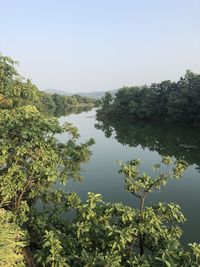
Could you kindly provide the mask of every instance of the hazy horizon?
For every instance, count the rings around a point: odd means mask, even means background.
[[[41,90],[50,89],[60,90],[72,93],[81,92],[104,91],[117,89],[123,86],[130,86],[148,84],[165,80],[175,81],[185,74],[187,68],[200,74],[200,37],[199,33],[200,25],[200,0],[170,0],[166,1],[154,0],[150,1],[144,0],[137,1],[125,0],[96,1],[88,0],[82,1],[78,0],[72,1],[57,0],[30,1],[20,0],[16,1],[8,0],[0,0],[2,13],[0,17],[1,33],[0,52],[4,55],[11,57],[19,62],[19,73],[33,81]]]

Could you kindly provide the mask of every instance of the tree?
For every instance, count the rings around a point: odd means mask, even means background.
[[[103,201],[100,194],[88,193],[88,198],[84,204],[75,193],[68,195],[62,193],[52,194],[50,208],[47,207],[39,213],[36,211],[33,221],[31,222],[32,232],[36,233],[37,239],[35,242],[40,245],[37,255],[38,265],[51,266],[51,264],[56,264],[53,266],[60,266],[57,259],[69,266],[153,266],[157,267],[164,266],[199,266],[200,262],[200,246],[196,244],[189,244],[189,249],[184,249],[180,243],[180,237],[182,233],[179,224],[185,220],[179,206],[172,203],[167,204],[161,203],[148,207],[145,206],[145,200],[149,193],[164,186],[169,179],[177,179],[181,177],[187,165],[182,159],[174,163],[170,157],[163,157],[163,164],[169,166],[169,172],[165,173],[159,173],[160,165],[156,164],[153,167],[157,175],[153,178],[146,174],[140,174],[139,171],[140,160],[134,160],[130,161],[125,164],[122,161],[119,172],[124,176],[126,190],[139,200],[139,209],[126,206],[121,203],[107,203]],[[70,212],[76,210],[75,216],[69,220],[67,217],[60,217],[60,213],[66,212]]]
[[[79,136],[77,129],[68,122],[61,126],[56,118],[48,116],[37,109],[36,106],[40,102],[42,94],[38,90],[36,86],[32,84],[30,80],[25,81],[18,75],[14,67],[14,62],[10,59],[2,56],[0,59],[0,106],[1,110],[0,117],[0,207],[16,216],[16,221],[23,229],[31,215],[30,210],[35,201],[43,198],[43,195],[48,193],[48,190],[56,184],[61,183],[66,183],[68,178],[81,179],[80,172],[82,162],[87,161],[90,155],[89,146],[94,143],[92,139],[83,144],[77,144],[77,140]],[[57,140],[55,134],[67,134],[66,142],[62,143]],[[6,225],[3,225],[3,231],[6,230]],[[14,232],[12,239],[16,239]],[[16,247],[19,247],[16,243]],[[2,252],[0,247],[0,253]]]
[[[110,92],[106,92],[104,97],[102,98],[101,103],[102,108],[108,108],[111,103],[113,99],[112,94]]]
[[[29,104],[25,100],[29,101],[38,100],[40,95],[36,87],[29,82],[19,82],[10,78],[9,83],[5,85],[8,90],[4,90],[4,78],[2,81],[1,87],[3,96],[10,100],[10,106],[1,111],[0,118],[0,143],[1,147],[0,158],[0,162],[1,166],[0,171],[0,202],[1,206],[10,210],[19,211],[21,204],[25,205],[28,210],[27,203],[37,198],[54,183],[60,181],[65,182],[69,176],[79,179],[80,164],[84,161],[88,160],[90,154],[88,146],[94,142],[90,140],[85,144],[76,145],[76,141],[79,136],[77,129],[70,124],[66,123],[65,125],[61,126],[56,118],[49,117],[39,112],[35,106]],[[56,134],[61,134],[68,133],[70,137],[66,143],[59,143],[55,137]],[[10,61],[7,60],[6,63],[15,76],[17,74],[10,65]]]
[[[34,106],[25,106],[12,110],[5,110],[1,112],[0,117],[1,156],[0,161],[2,167],[0,171],[1,177],[1,181],[0,202],[3,207],[9,207],[10,210],[18,210],[23,200],[34,199],[40,197],[44,190],[47,190],[52,183],[60,181],[64,182],[70,175],[78,180],[80,168],[80,163],[88,159],[89,154],[88,145],[93,142],[89,140],[88,144],[76,145],[76,140],[78,136],[76,129],[69,124],[65,124],[64,126],[60,126],[57,119],[47,117],[39,112]],[[59,143],[54,136],[56,134],[66,133],[72,136],[66,144]]]
[[[198,125],[200,122],[199,110],[200,104],[200,75],[192,73],[191,71],[187,71],[184,77],[177,82],[163,81],[160,83],[155,83],[150,86],[132,87],[124,87],[118,90],[111,102],[109,99],[100,108],[97,112],[99,118],[108,117],[112,118],[113,117],[131,118],[136,119],[153,121],[169,121],[187,123]],[[106,100],[103,98],[102,103]]]

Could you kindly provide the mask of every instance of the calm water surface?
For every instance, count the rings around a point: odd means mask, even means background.
[[[187,220],[182,227],[184,231],[183,243],[194,242],[200,242],[200,161],[200,137],[199,130],[191,127],[154,124],[129,121],[115,121],[111,123],[99,122],[95,119],[95,109],[79,114],[73,114],[60,118],[61,123],[67,121],[72,123],[78,128],[81,135],[80,142],[84,142],[90,138],[94,138],[96,143],[91,147],[92,155],[90,161],[83,165],[83,176],[85,177],[82,183],[78,182],[69,182],[66,187],[66,191],[76,191],[82,199],[86,199],[87,192],[102,193],[104,201],[119,202],[132,206],[137,207],[137,200],[129,193],[124,190],[124,185],[122,177],[118,173],[119,167],[115,160],[126,161],[137,158],[142,159],[142,163],[141,171],[154,175],[150,165],[161,162],[161,155],[170,155],[175,158],[184,157],[190,165],[181,180],[171,180],[167,186],[156,192],[151,194],[147,200],[147,204],[161,202],[173,202],[180,205]],[[184,144],[193,145],[193,149],[187,149],[180,146]],[[62,135],[58,138],[64,142],[67,135]]]

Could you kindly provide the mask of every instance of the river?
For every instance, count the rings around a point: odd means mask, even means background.
[[[199,129],[178,125],[173,125],[126,121],[115,121],[111,123],[98,122],[95,117],[95,108],[93,110],[76,114],[72,114],[59,119],[62,124],[66,121],[73,123],[78,128],[81,135],[80,142],[84,142],[91,137],[95,139],[95,145],[91,146],[92,154],[90,161],[83,165],[83,169],[82,174],[85,179],[81,182],[69,181],[66,187],[66,191],[75,191],[82,199],[86,199],[87,192],[93,192],[102,194],[104,200],[111,202],[121,202],[130,206],[137,207],[137,200],[129,193],[125,191],[123,179],[118,173],[119,166],[116,161],[119,160],[126,161],[137,158],[142,160],[141,172],[142,170],[153,176],[152,164],[161,162],[161,155],[169,155],[175,158],[184,157],[189,164],[188,168],[184,174],[183,178],[178,180],[170,180],[166,187],[149,195],[146,205],[159,202],[173,202],[180,205],[183,213],[187,219],[182,228],[184,232],[182,239],[182,243],[196,242],[200,242],[200,233],[199,229],[200,223],[200,211],[199,207],[200,203],[200,138]],[[58,138],[64,142],[67,137],[65,134]],[[185,147],[185,145],[192,145],[192,148]]]

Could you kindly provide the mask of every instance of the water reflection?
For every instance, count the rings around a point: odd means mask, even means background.
[[[104,133],[107,138],[113,137],[120,143],[132,147],[136,147],[139,145],[143,148],[147,148],[151,151],[157,151],[160,155],[164,156],[168,155],[173,156],[176,158],[184,158],[190,165],[195,164],[200,171],[200,155],[199,151],[200,143],[200,138],[199,129],[195,128],[187,127],[182,125],[164,124],[141,122],[130,120],[118,120],[99,120],[95,125],[95,129],[101,129]]]
[[[59,105],[56,109],[52,109],[47,111],[45,111],[49,114],[56,117],[67,116],[71,114],[81,114],[79,113],[90,111],[93,107],[93,105],[89,106],[90,105],[86,106],[82,106],[78,105],[76,106],[60,106],[59,108]]]
[[[199,129],[189,128],[189,127],[164,124],[137,122],[130,120],[97,121],[95,118],[95,109],[87,113],[84,112],[77,115],[73,114],[60,119],[61,125],[66,121],[73,123],[79,130],[81,136],[80,141],[84,142],[92,137],[95,139],[95,144],[92,148],[92,155],[90,161],[84,165],[82,174],[85,178],[82,184],[73,181],[69,181],[65,188],[66,192],[75,191],[84,201],[88,192],[102,193],[104,201],[115,202],[121,202],[130,206],[137,207],[137,204],[131,194],[127,193],[124,189],[124,182],[120,174],[118,173],[119,167],[116,163],[116,160],[128,161],[137,158],[142,160],[141,172],[145,172],[153,176],[156,174],[152,172],[151,166],[155,163],[160,163],[161,158],[160,155],[170,155],[178,158],[183,157],[188,161],[190,165],[181,180],[170,180],[166,187],[161,190],[151,194],[147,200],[147,205],[151,205],[159,202],[173,202],[180,205],[183,213],[186,217],[187,221],[182,227],[184,235],[182,240],[185,244],[189,242],[200,242],[199,226],[200,222],[199,201],[200,203],[200,173],[195,168],[200,166],[200,157],[199,152],[200,142]],[[193,145],[194,147],[189,150],[179,145]],[[68,136],[62,135],[59,140],[65,141]]]

